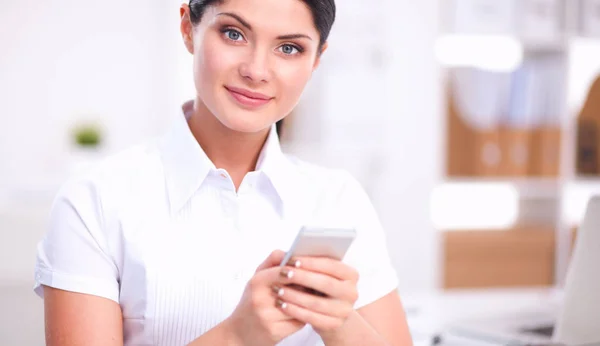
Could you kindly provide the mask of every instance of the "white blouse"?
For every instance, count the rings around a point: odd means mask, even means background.
[[[49,229],[38,246],[34,291],[43,298],[41,285],[108,298],[120,304],[124,320],[124,345],[185,345],[217,325],[232,313],[257,266],[275,249],[287,250],[302,225],[355,228],[358,234],[344,261],[359,271],[357,310],[396,289],[398,281],[387,252],[384,233],[368,197],[357,181],[344,171],[317,167],[283,154],[273,127],[260,155],[256,171],[247,173],[237,193],[227,172],[214,166],[193,137],[186,120],[189,103],[179,110],[177,119],[164,136],[109,157],[85,176],[74,178],[61,189],[53,205]],[[317,345],[321,340],[309,325],[279,343],[286,346]]]

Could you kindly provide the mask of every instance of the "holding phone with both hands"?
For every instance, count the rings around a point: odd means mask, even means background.
[[[285,266],[292,258],[299,257],[327,257],[341,261],[356,237],[356,231],[353,229],[329,228],[319,228],[303,227],[299,232],[286,255],[279,266]],[[313,294],[324,296],[323,293],[307,288],[302,287],[303,290]]]

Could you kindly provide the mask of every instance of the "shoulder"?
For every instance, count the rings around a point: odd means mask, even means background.
[[[371,200],[360,182],[348,171],[344,169],[328,167],[308,162],[289,155],[288,158],[292,164],[297,179],[295,189],[299,195],[303,196],[302,200],[314,205],[314,214],[317,222],[323,222],[326,220],[331,220],[331,222],[340,222],[340,220],[345,220],[349,222],[356,222],[358,217],[367,211],[372,209]]]
[[[56,200],[68,200],[71,204],[76,203],[81,205],[103,203],[107,201],[114,202],[130,196],[133,191],[141,189],[144,183],[150,180],[157,182],[162,176],[162,168],[158,143],[157,139],[153,139],[130,147],[109,155],[89,165],[82,171],[70,176],[62,186],[57,195]]]
[[[327,167],[306,161],[292,155],[286,155],[286,156],[300,179],[301,183],[309,185],[315,190],[326,191],[330,193],[335,192],[341,193],[350,190],[362,189],[361,185],[355,177],[347,170],[340,168]]]

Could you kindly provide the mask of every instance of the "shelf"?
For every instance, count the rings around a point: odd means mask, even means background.
[[[597,185],[600,186],[600,176],[576,176],[573,181],[575,183],[584,185],[595,186]]]
[[[433,194],[432,204],[435,223],[442,228],[494,228],[508,227],[516,218],[521,208],[520,217],[525,217],[527,210],[522,210],[525,205],[519,202],[530,200],[534,201],[562,199],[561,208],[565,223],[569,226],[576,226],[581,222],[589,200],[593,195],[600,195],[600,178],[585,178],[579,177],[564,183],[557,179],[547,179],[525,178],[521,179],[463,178],[450,179],[438,185]],[[541,205],[546,210],[549,206],[553,208],[554,204],[545,205]],[[535,209],[533,204],[527,206]]]
[[[474,178],[467,177],[465,178],[451,178],[442,183],[443,185],[477,189],[488,186],[504,186],[516,190],[519,198],[524,199],[547,199],[558,198],[560,191],[560,180],[557,178],[508,178],[497,177],[499,178],[490,177]]]
[[[456,229],[466,230],[475,229],[504,229],[510,227],[517,220],[519,211],[519,192],[513,185],[500,182],[455,181],[439,184],[434,190],[431,197],[431,218],[435,228],[442,231]]]
[[[581,223],[591,196],[600,195],[600,176],[582,177],[576,175],[583,159],[589,172],[600,160],[600,156],[594,161],[594,157],[600,150],[599,92],[600,20],[599,1],[544,0],[540,1],[454,0],[439,3],[444,9],[440,34],[435,47],[436,56],[446,74],[444,88],[446,104],[446,179],[436,186],[432,194],[431,208],[434,226],[439,230],[499,230],[523,225],[542,224],[556,231],[555,283],[563,283],[569,257],[570,240],[567,232]],[[527,130],[539,126],[538,131]]]

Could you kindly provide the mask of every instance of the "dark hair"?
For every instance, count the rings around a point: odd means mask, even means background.
[[[335,0],[302,0],[310,9],[313,16],[315,26],[319,32],[320,36],[320,47],[326,42],[332,27],[335,20],[336,12]],[[221,4],[225,0],[189,0],[190,14],[190,20],[195,25],[200,22],[207,7],[213,4]]]

